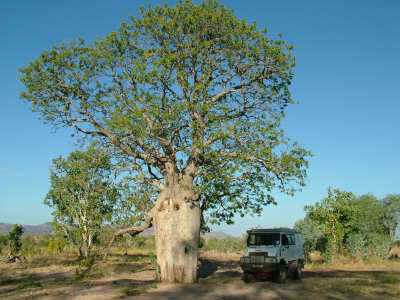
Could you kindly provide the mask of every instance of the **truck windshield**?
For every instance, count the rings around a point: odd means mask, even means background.
[[[269,245],[275,245],[279,244],[280,238],[280,234],[278,233],[250,233],[247,240],[247,245],[250,246]]]

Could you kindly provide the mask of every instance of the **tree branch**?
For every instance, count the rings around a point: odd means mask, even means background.
[[[228,90],[225,90],[215,95],[210,97],[208,102],[216,102],[223,98],[227,95],[236,92],[238,92],[247,87],[250,87],[254,82],[266,79],[268,78],[265,68],[264,71],[258,76],[249,81],[250,82],[240,84],[235,86],[232,88]]]
[[[133,226],[121,229],[114,233],[113,237],[112,238],[104,255],[105,259],[109,253],[114,242],[116,238],[116,237],[129,233],[132,237],[137,235],[138,234],[151,227],[153,226],[152,222],[153,218],[151,217],[146,220],[145,219],[145,224],[141,226]]]
[[[104,128],[94,120],[92,118],[90,122],[97,130],[86,130],[81,128],[75,124],[74,126],[76,130],[85,134],[90,135],[99,135],[108,138],[111,143],[118,148],[122,150],[125,154],[129,156],[143,161],[148,164],[152,164],[157,161],[149,155],[145,153],[141,153],[132,150],[132,148],[126,146],[112,133],[108,129]],[[155,158],[159,161],[163,160],[159,158]]]
[[[152,170],[150,165],[147,165],[147,167],[148,171],[152,177],[156,180],[160,180],[162,179],[157,176],[155,174]]]

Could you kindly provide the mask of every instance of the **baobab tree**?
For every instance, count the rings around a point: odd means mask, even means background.
[[[309,152],[285,137],[280,125],[287,106],[293,102],[289,89],[293,76],[294,58],[289,44],[279,38],[269,38],[265,30],[259,30],[256,25],[237,18],[232,11],[215,1],[211,0],[196,4],[191,1],[180,1],[175,7],[161,6],[142,8],[139,17],[134,17],[102,39],[88,45],[82,40],[54,47],[42,53],[37,59],[21,70],[21,79],[27,89],[21,95],[43,119],[56,127],[63,126],[73,129],[79,136],[96,140],[112,151],[136,176],[134,180],[154,186],[157,190],[156,199],[149,197],[153,203],[140,228],[130,230],[135,233],[149,226],[155,227],[157,261],[161,280],[172,282],[194,282],[198,278],[196,273],[199,233],[202,222],[231,222],[235,214],[260,213],[264,206],[275,202],[272,193],[275,189],[290,194],[304,183]]]

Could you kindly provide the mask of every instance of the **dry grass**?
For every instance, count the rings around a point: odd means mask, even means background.
[[[314,251],[310,253],[308,258],[311,263],[322,263],[324,259],[323,258],[321,255],[322,254],[318,251]]]
[[[212,259],[210,260],[227,261],[231,261],[229,260],[235,261],[239,261],[239,258],[244,255],[243,254],[242,252],[231,253],[216,251],[201,251],[200,256],[203,258]]]
[[[400,247],[393,247],[390,252],[390,256],[394,258],[400,258]]]
[[[47,256],[30,258],[25,264],[0,264],[0,299],[52,299],[81,297],[86,299],[95,298],[111,299],[140,294],[150,288],[155,287],[154,278],[154,256],[144,251],[130,251],[126,256],[120,251],[115,251],[105,260],[100,257],[93,261],[78,261],[76,257],[62,256]]]
[[[28,260],[27,264],[0,264],[0,299],[71,299],[113,299],[129,297],[133,299],[247,299],[291,299],[295,300],[310,299],[400,299],[400,262],[396,260],[360,262],[361,261],[338,260],[333,264],[322,264],[315,262],[306,266],[305,277],[301,282],[290,280],[284,286],[269,281],[244,284],[241,279],[242,274],[238,262],[241,253],[223,253],[212,251],[202,252],[199,283],[194,285],[178,285],[168,286],[156,284],[154,280],[154,255],[146,250],[130,250],[126,256],[123,251],[115,248],[106,260],[100,258],[96,261],[83,264],[72,255],[35,257]]]

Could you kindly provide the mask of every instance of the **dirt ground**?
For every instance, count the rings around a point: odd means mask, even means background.
[[[278,284],[268,280],[246,284],[241,279],[241,271],[238,265],[238,257],[215,257],[209,256],[203,257],[201,266],[199,283],[191,285],[183,285],[159,284],[154,281],[154,273],[151,262],[146,255],[134,254],[126,256],[114,255],[105,262],[97,262],[88,268],[87,275],[72,258],[38,258],[25,264],[0,264],[0,299],[137,299],[141,300],[150,299],[194,299],[198,300],[207,299],[235,299],[343,299],[400,299],[400,262],[394,261],[377,264],[349,264],[332,266],[320,265],[306,267],[303,281],[298,281],[289,279],[286,284]]]

